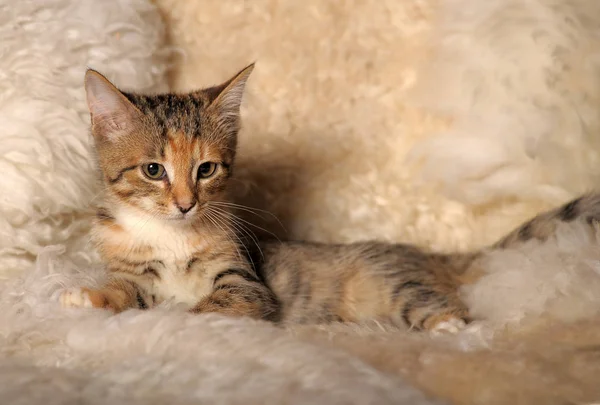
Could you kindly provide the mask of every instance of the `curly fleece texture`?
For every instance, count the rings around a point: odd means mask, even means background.
[[[194,316],[167,307],[112,315],[99,310],[60,310],[55,297],[62,287],[97,283],[103,276],[87,238],[92,203],[97,193],[82,83],[86,65],[102,71],[121,87],[139,91],[186,90],[219,82],[252,60],[258,61],[245,100],[236,199],[272,213],[282,221],[283,228],[272,217],[250,218],[258,225],[285,237],[343,242],[371,238],[423,244],[435,249],[469,249],[489,243],[529,216],[595,186],[598,176],[600,105],[600,6],[596,0],[455,0],[363,1],[225,0],[202,2],[171,0],[88,0],[0,1],[0,186],[0,276],[0,399],[11,404],[313,403],[352,404],[539,404],[590,403],[600,398],[596,375],[600,372],[600,254],[598,235],[576,221],[543,244],[535,242],[489,257],[482,280],[463,290],[465,302],[482,320],[455,336],[429,337],[376,324],[275,327],[265,323],[210,315]]]

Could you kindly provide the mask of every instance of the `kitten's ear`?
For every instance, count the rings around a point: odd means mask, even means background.
[[[210,104],[208,108],[216,112],[222,118],[231,118],[235,119],[239,118],[241,104],[247,80],[254,68],[254,62],[239,72],[223,84],[204,90],[208,95]]]
[[[85,77],[85,85],[87,105],[91,115],[93,132],[95,137],[101,137],[109,140],[113,140],[130,129],[136,119],[140,117],[141,113],[111,82],[98,72],[88,68]]]

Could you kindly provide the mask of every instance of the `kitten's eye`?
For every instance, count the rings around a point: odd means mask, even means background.
[[[199,166],[197,176],[198,179],[205,179],[210,177],[215,173],[217,168],[217,164],[212,162],[204,162]]]
[[[159,180],[163,178],[165,176],[166,172],[164,166],[161,165],[157,163],[150,163],[142,166],[143,173],[150,179],[155,180]]]

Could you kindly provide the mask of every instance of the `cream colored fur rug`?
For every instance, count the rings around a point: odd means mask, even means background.
[[[6,404],[149,404],[236,403],[427,404],[582,404],[600,401],[600,260],[599,237],[578,223],[562,228],[555,239],[490,257],[485,278],[463,291],[473,313],[486,319],[458,335],[436,338],[390,329],[378,324],[279,329],[259,322],[190,315],[167,308],[112,316],[102,311],[60,310],[54,298],[61,287],[96,282],[103,276],[87,243],[90,206],[99,189],[95,187],[81,80],[86,64],[102,71],[122,87],[144,91],[166,90],[168,59],[176,55],[170,88],[184,90],[219,82],[252,60],[258,61],[245,103],[237,199],[271,212],[281,219],[286,232],[272,218],[248,218],[282,236],[330,241],[346,241],[372,238],[419,243],[438,249],[469,249],[491,242],[530,215],[597,185],[600,113],[600,3],[595,0],[498,0],[320,1],[157,0],[158,10],[146,0],[29,0],[0,2],[0,183],[0,271],[4,279],[0,291],[0,399]]]

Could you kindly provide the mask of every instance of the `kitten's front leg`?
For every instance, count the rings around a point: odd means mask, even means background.
[[[130,308],[142,308],[146,306],[139,286],[131,281],[123,279],[113,278],[105,286],[99,289],[95,289],[80,287],[69,289],[62,292],[59,298],[61,305],[65,308],[102,308],[111,310],[117,313]]]
[[[279,315],[279,304],[273,292],[254,275],[250,270],[242,269],[229,269],[219,273],[214,277],[212,294],[202,299],[191,311],[195,313],[214,312],[226,315],[235,316],[247,316],[256,319],[260,319],[272,321],[278,321]]]

